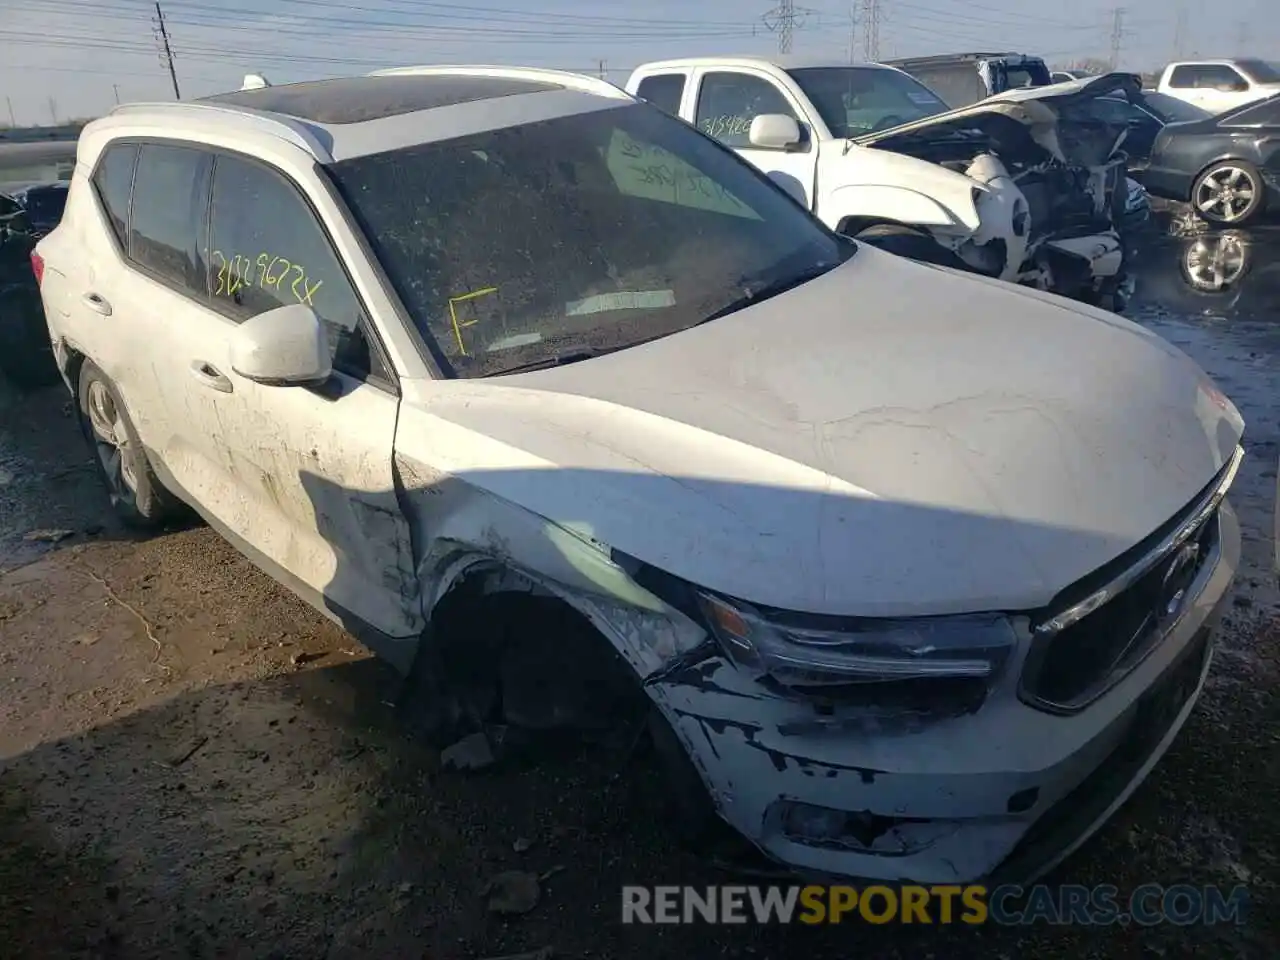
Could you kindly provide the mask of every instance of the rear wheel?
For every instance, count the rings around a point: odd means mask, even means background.
[[[82,432],[95,454],[95,461],[115,512],[124,524],[135,529],[152,531],[160,528],[183,513],[181,502],[164,488],[154,474],[125,407],[114,385],[96,365],[86,359],[81,368],[77,394],[79,419]]]
[[[1249,222],[1262,212],[1265,197],[1263,181],[1256,167],[1244,160],[1229,160],[1214,164],[1201,173],[1194,182],[1191,193],[1192,206],[1197,215],[1212,223],[1239,225]]]

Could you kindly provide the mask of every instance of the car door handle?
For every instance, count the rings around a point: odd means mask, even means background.
[[[86,292],[82,298],[82,302],[93,311],[105,317],[112,315],[112,309],[110,304],[102,297],[98,294],[93,292]]]
[[[223,393],[232,393],[233,385],[229,378],[223,374],[209,362],[196,360],[192,362],[190,369],[191,375],[199,382],[205,386]]]

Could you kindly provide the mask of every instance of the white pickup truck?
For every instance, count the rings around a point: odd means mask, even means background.
[[[882,244],[901,253],[1119,308],[1126,286],[1123,246],[1114,225],[1127,197],[1123,155],[1117,149],[1125,131],[1118,128],[1113,135],[1060,136],[1063,119],[1084,102],[1136,83],[1117,74],[1048,87],[1013,91],[952,111],[936,94],[903,71],[886,65],[799,61],[788,58],[701,57],[644,64],[631,73],[626,90],[679,117],[738,152],[832,228],[848,235],[914,241]]]
[[[1158,82],[1157,91],[1195,105],[1213,114],[1218,114],[1254,101],[1280,94],[1280,69],[1270,63],[1255,59],[1225,59],[1175,62],[1165,67]]]

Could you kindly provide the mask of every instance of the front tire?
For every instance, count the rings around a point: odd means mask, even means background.
[[[1227,160],[1212,164],[1196,178],[1191,191],[1191,207],[1200,218],[1212,223],[1239,226],[1256,219],[1265,206],[1265,187],[1258,169],[1250,163],[1240,160]]]
[[[157,479],[117,390],[100,368],[86,359],[80,371],[77,395],[79,420],[82,432],[95,455],[95,462],[115,513],[126,526],[140,531],[156,531],[181,514],[182,505]]]

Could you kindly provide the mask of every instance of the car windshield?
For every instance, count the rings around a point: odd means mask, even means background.
[[[1274,64],[1266,61],[1255,59],[1243,59],[1238,61],[1239,66],[1256,82],[1268,84],[1275,83],[1280,83],[1280,72]]]
[[[909,75],[893,69],[862,67],[794,68],[788,72],[817,110],[833,136],[839,138],[855,137],[922,119],[947,111],[949,106],[927,87]]]
[[[855,247],[826,230],[788,195],[731,152],[648,104],[630,104],[438,142],[427,143],[333,163],[327,168],[433,356],[449,376],[482,377],[596,356],[681,331],[836,267]]]
[[[1209,112],[1186,101],[1161,93],[1144,91],[1142,97],[1146,105],[1161,120],[1166,123],[1183,122],[1201,120],[1211,116]]]

